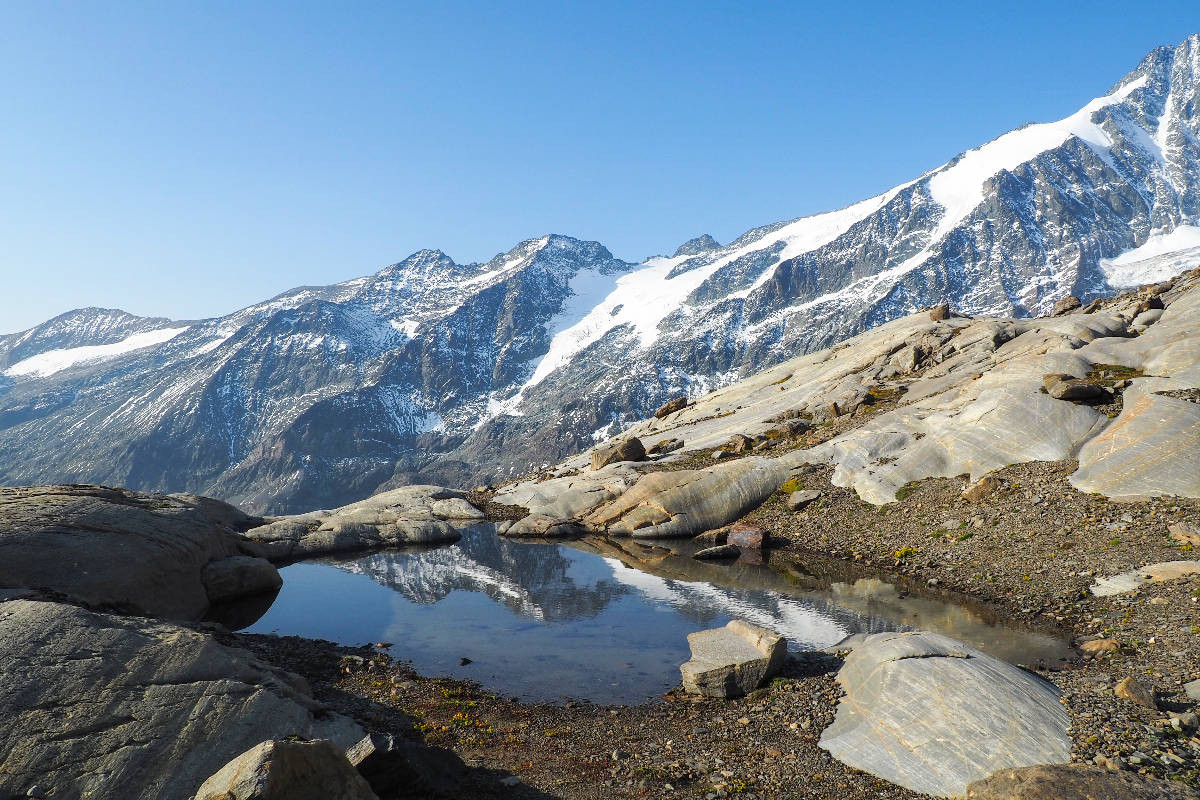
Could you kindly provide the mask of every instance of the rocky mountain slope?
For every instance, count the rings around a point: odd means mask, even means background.
[[[304,287],[222,318],[189,323],[142,319],[106,310],[80,310],[0,341],[0,482],[98,481],[140,488],[203,491],[263,512],[331,506],[418,479],[454,484],[514,475],[610,436],[679,394],[694,396],[945,299],[962,313],[1016,317],[1044,313],[1067,294],[1087,299],[1177,273],[1200,260],[1200,121],[1196,114],[1200,66],[1200,34],[1176,46],[1156,49],[1103,96],[1063,120],[1014,130],[908,183],[838,211],[757,228],[724,247],[705,235],[639,266],[619,261],[600,245],[558,236],[530,240],[484,265],[457,265],[439,251],[422,251],[371,276],[328,287]]]

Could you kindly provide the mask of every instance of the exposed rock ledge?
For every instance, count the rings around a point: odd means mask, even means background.
[[[922,312],[888,323],[826,350],[797,358],[707,395],[673,414],[637,423],[621,435],[653,442],[670,438],[681,446],[654,460],[666,464],[723,446],[733,438],[769,444],[788,425],[823,423],[864,408],[874,395],[897,398],[895,406],[816,446],[772,459],[763,454],[741,459],[679,472],[642,474],[634,462],[618,462],[593,471],[590,451],[568,459],[546,474],[507,485],[495,499],[560,519],[580,519],[596,530],[643,537],[686,536],[731,522],[764,497],[763,486],[808,462],[834,465],[834,485],[853,487],[864,500],[877,504],[890,503],[904,484],[927,478],[969,474],[973,480],[1012,463],[1078,458],[1079,468],[1071,481],[1079,490],[1114,497],[1173,495],[1200,498],[1200,404],[1193,398],[1200,380],[1200,273],[1194,272],[1148,289],[1166,308],[1150,324],[1132,324],[1143,297],[1132,293],[1100,312],[1036,319],[976,319],[956,316],[939,321]],[[1118,413],[1052,397],[1043,390],[1043,375],[1058,374],[1084,380],[1101,365],[1114,365],[1129,376],[1113,387],[1123,401]]]
[[[479,521],[484,515],[465,500],[465,493],[436,486],[417,485],[395,489],[343,507],[280,518],[246,532],[246,537],[260,545],[265,555],[275,561],[294,560],[326,553],[400,545],[452,542],[460,537],[458,526]]]
[[[281,581],[276,569],[262,558],[258,548],[237,533],[261,521],[219,501],[187,494],[164,495],[85,485],[37,487],[0,488],[0,588],[47,589],[89,605],[174,619],[198,619],[214,604],[244,595],[278,589]]]

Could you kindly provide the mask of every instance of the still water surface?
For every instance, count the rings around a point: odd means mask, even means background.
[[[792,651],[826,648],[850,634],[920,627],[942,631],[1016,663],[1056,662],[1069,652],[1064,642],[1049,634],[1003,626],[980,611],[935,598],[906,595],[877,577],[832,579],[810,574],[802,568],[774,568],[747,562],[721,565],[693,560],[689,542],[657,546],[601,539],[548,543],[508,540],[497,536],[491,524],[467,528],[461,540],[451,546],[387,551],[299,563],[283,568],[284,586],[269,611],[246,632],[309,636],[352,645],[392,641],[392,655],[410,660],[421,674],[471,679],[496,692],[529,700],[585,699],[600,703],[638,703],[678,685],[680,664],[689,658],[686,634],[742,618],[784,634]]]

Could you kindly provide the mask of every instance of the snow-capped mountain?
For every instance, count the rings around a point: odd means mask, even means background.
[[[1166,276],[1200,260],[1200,34],[1176,46],[1156,49],[1108,92],[1059,122],[1025,125],[905,184],[841,210],[758,228],[723,246],[705,235],[638,266],[616,260],[601,245],[554,235],[528,241],[485,264],[458,265],[438,251],[422,251],[373,275],[328,287],[304,287],[222,318],[190,322],[138,318],[116,311],[85,308],[0,340],[0,482],[96,481],[146,489],[189,490],[215,495],[258,511],[295,511],[347,502],[414,479],[452,484],[510,475],[550,461],[646,416],[672,395],[698,393],[927,305],[947,300],[963,313],[1013,315],[1044,313],[1068,293],[1085,298]]]

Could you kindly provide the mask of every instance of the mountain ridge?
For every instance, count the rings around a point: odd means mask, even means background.
[[[949,300],[963,314],[1011,316],[1042,314],[1068,293],[1087,299],[1113,291],[1129,271],[1119,259],[1154,239],[1200,225],[1200,122],[1195,113],[1200,71],[1200,34],[1176,46],[1153,50],[1109,91],[1066,119],[1012,130],[904,184],[842,209],[751,229],[724,247],[705,234],[638,266],[615,258],[603,245],[553,234],[526,240],[484,264],[459,265],[439,250],[423,250],[367,276],[323,287],[298,287],[223,317],[190,322],[164,342],[71,362],[49,374],[22,372],[21,363],[49,351],[116,345],[139,333],[171,330],[179,324],[157,318],[112,319],[99,335],[35,328],[0,339],[0,481],[15,483],[83,480],[214,494],[262,512],[338,504],[409,481],[486,482],[554,461],[647,416],[669,396],[702,394],[756,370],[829,344],[927,305]]]

